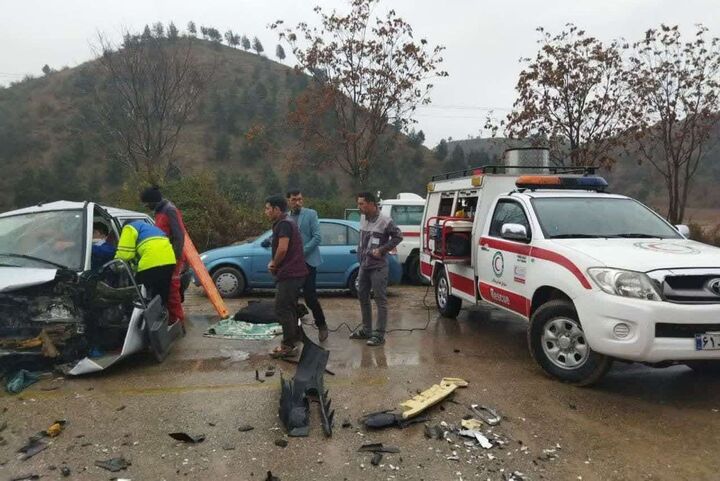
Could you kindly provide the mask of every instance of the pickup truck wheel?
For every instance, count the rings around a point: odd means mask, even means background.
[[[462,304],[462,300],[459,298],[450,294],[450,286],[443,270],[439,273],[435,283],[435,297],[438,310],[442,316],[449,318],[456,318],[461,310]]]
[[[720,361],[714,361],[712,360],[708,361],[689,361],[685,364],[696,372],[700,374],[712,376],[716,376],[720,375]]]
[[[581,386],[588,386],[596,382],[606,374],[613,361],[607,356],[594,352],[588,344],[574,307],[571,303],[565,300],[554,300],[543,305],[532,315],[528,332],[528,343],[530,351],[533,357],[546,373],[562,381]]]
[[[243,273],[232,267],[220,267],[212,273],[212,279],[221,296],[225,298],[239,297],[246,289],[246,283]]]
[[[428,283],[426,279],[422,275],[420,265],[420,260],[419,255],[413,255],[406,261],[407,265],[407,274],[408,278],[413,285],[427,285]]]

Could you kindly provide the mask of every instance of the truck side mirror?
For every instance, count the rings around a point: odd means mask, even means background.
[[[523,242],[526,242],[530,240],[527,231],[526,227],[520,224],[507,223],[502,225],[501,232],[501,237],[505,239]]]
[[[678,232],[684,237],[686,237],[686,238],[690,236],[690,230],[688,226],[684,225],[680,224],[682,225],[676,225],[675,227]]]
[[[270,248],[271,246],[271,239],[273,238],[269,238],[267,239],[266,239],[261,242],[261,246],[264,248]]]

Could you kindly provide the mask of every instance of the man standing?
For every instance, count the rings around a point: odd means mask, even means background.
[[[360,263],[358,278],[358,296],[361,308],[363,327],[351,334],[350,339],[367,339],[367,345],[372,346],[383,345],[387,322],[387,303],[388,265],[386,255],[400,244],[403,239],[400,229],[395,225],[391,218],[380,213],[375,196],[369,192],[358,193],[357,200],[358,208],[364,216],[360,224],[360,238],[358,248],[358,255]],[[373,332],[373,327],[371,303],[371,291],[373,292],[377,308],[377,329]]]
[[[271,356],[281,358],[294,356],[297,352],[297,343],[301,340],[297,312],[297,303],[300,290],[304,283],[308,271],[303,254],[303,242],[297,224],[291,220],[287,214],[287,201],[281,194],[267,197],[265,205],[265,215],[273,222],[272,251],[272,258],[268,265],[268,270],[276,277],[275,311],[283,330],[283,339],[281,345],[271,352]]]
[[[158,294],[161,298],[164,306],[168,304],[171,281],[176,260],[172,247],[167,236],[157,227],[141,221],[133,221],[123,227],[119,241],[115,258],[128,262],[137,261],[136,283],[145,285],[147,293],[151,298]]]
[[[173,273],[169,292],[168,307],[171,323],[184,321],[184,313],[182,305],[181,276],[185,261],[183,253],[186,232],[181,213],[173,203],[163,197],[158,187],[154,186],[144,190],[141,195],[141,200],[149,210],[154,211],[155,223],[169,238],[177,261],[176,267]]]
[[[307,306],[313,313],[315,324],[318,329],[320,342],[324,342],[328,336],[328,330],[324,313],[318,299],[316,284],[317,267],[322,263],[322,259],[319,248],[321,241],[320,225],[317,213],[314,209],[304,208],[304,199],[301,191],[297,189],[289,190],[286,195],[290,209],[290,217],[297,224],[303,240],[303,252],[308,271],[305,281],[302,287],[305,302]]]

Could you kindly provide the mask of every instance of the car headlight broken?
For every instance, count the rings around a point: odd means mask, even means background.
[[[588,273],[601,290],[609,294],[652,301],[661,301],[662,299],[658,290],[649,277],[643,273],[618,269],[606,268],[589,268]]]

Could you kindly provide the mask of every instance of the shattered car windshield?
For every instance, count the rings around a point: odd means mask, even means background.
[[[48,268],[54,268],[61,266],[74,270],[81,270],[83,266],[83,249],[84,245],[83,226],[83,212],[78,210],[31,213],[0,218],[0,264],[23,267]]]

